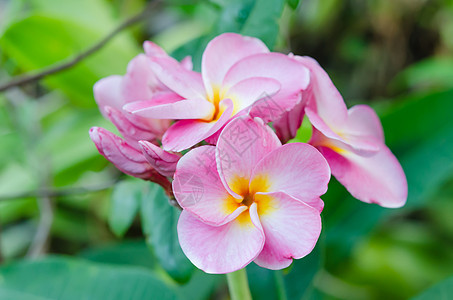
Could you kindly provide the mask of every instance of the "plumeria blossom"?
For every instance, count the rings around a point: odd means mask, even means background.
[[[329,166],[323,156],[312,146],[302,143],[282,145],[273,131],[259,118],[251,119],[246,115],[235,119],[226,125],[219,137],[217,146],[201,146],[190,151],[179,160],[173,182],[173,188],[176,199],[183,209],[178,222],[178,234],[180,243],[184,252],[194,265],[208,273],[227,273],[243,268],[252,261],[263,267],[271,269],[281,269],[289,266],[294,258],[298,259],[305,256],[312,251],[320,234],[321,228],[320,213],[323,207],[323,202],[319,197],[326,192],[330,174]]]
[[[233,117],[248,113],[254,117],[259,117],[268,122],[278,119],[284,112],[289,110],[299,103],[301,91],[305,89],[309,82],[309,73],[307,68],[301,63],[283,54],[270,52],[268,48],[258,39],[227,32],[215,38],[207,45],[202,57],[201,74],[187,69],[169,56],[161,55],[156,55],[151,58],[151,67],[158,80],[180,97],[167,97],[159,95],[151,99],[144,98],[139,101],[127,104],[123,108],[137,116],[155,119],[173,119],[177,120],[165,133],[162,140],[163,148],[169,151],[180,151],[189,148],[206,139],[211,142],[215,142],[219,135],[221,130]]]
[[[123,106],[127,103],[150,99],[154,97],[160,97],[180,99],[178,95],[172,92],[162,83],[158,79],[153,72],[151,66],[151,58],[158,56],[168,56],[161,48],[150,42],[145,42],[144,46],[146,54],[140,54],[129,63],[126,75],[122,76],[115,75],[99,80],[94,87],[94,93],[96,101],[102,114],[113,123],[124,138],[123,139],[103,128],[94,127],[90,129],[90,136],[101,154],[123,172],[136,177],[170,185],[165,176],[172,176],[180,155],[175,153],[165,152],[157,144],[170,125],[171,120],[154,119],[133,115],[123,110]],[[191,59],[185,59],[180,63],[184,68],[191,69]]]
[[[362,201],[369,203],[375,203],[385,207],[400,207],[405,204],[407,197],[407,182],[403,169],[396,158],[385,144],[382,126],[378,117],[372,108],[366,105],[356,105],[348,110],[342,97],[322,67],[313,58],[294,56],[295,60],[301,62],[310,69],[311,79],[309,88],[304,92],[303,97],[306,104],[304,110],[313,127],[313,134],[309,143],[318,148],[327,160],[335,177],[342,183],[353,196]],[[300,126],[301,119],[295,118],[288,113],[284,120],[293,122],[291,126],[296,127]],[[297,112],[296,113],[303,117],[303,113]],[[291,136],[292,131],[286,135]]]

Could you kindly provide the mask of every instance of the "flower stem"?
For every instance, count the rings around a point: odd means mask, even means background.
[[[252,300],[245,268],[234,272],[226,274],[231,300]]]

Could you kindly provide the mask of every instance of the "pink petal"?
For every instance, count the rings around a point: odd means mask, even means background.
[[[192,70],[193,68],[193,64],[191,56],[186,56],[186,57],[182,59],[180,63],[184,68],[188,70]]]
[[[305,57],[295,56],[294,59],[300,62],[308,68],[309,68],[311,73],[309,89],[304,93],[307,97],[307,102],[316,113],[331,127],[340,129],[342,128],[347,118],[347,108],[341,95],[333,83],[328,75],[318,63],[317,61],[310,57]]]
[[[122,94],[126,104],[127,103],[137,101],[149,100],[157,92],[169,90],[158,80],[151,67],[151,59],[143,54],[140,54],[130,61],[127,68],[127,74],[123,77],[122,88]]]
[[[154,178],[163,177],[155,171],[146,160],[142,153],[114,134],[102,128],[96,127],[91,128],[89,133],[98,150],[105,158],[111,162],[121,171],[132,176],[144,179],[154,180]]]
[[[208,225],[202,222],[185,210],[181,213],[178,224],[178,235],[180,244],[183,251],[189,259],[194,265],[207,273],[229,273],[243,268],[256,258],[263,246],[264,242],[264,234],[256,210],[256,204],[252,204],[250,208],[250,214],[246,211],[241,214],[238,218],[224,225],[216,227]]]
[[[237,62],[242,59],[251,55],[259,53],[267,53],[269,51],[265,44],[258,39],[233,33],[225,33],[218,36],[209,42],[203,54],[202,61],[202,73],[204,84],[211,98],[213,95],[212,87],[216,87],[220,88],[224,78],[229,69]]]
[[[155,57],[151,59],[152,63],[151,66],[158,79],[166,86],[173,91],[184,98],[189,99],[206,99],[206,93],[200,73],[188,70],[181,65],[175,60],[169,57]]]
[[[261,159],[274,149],[278,148],[281,144],[277,137],[270,127],[264,124],[262,120],[258,119],[254,120],[247,116],[236,118],[229,123],[223,130],[220,135],[216,149],[216,155],[218,168],[222,181],[228,190],[239,177],[249,181],[253,169]],[[230,191],[235,197],[240,198],[237,191]]]
[[[181,207],[195,216],[204,223],[215,226],[222,225],[229,222],[234,219],[245,210],[247,210],[247,206],[240,205],[226,190],[223,186],[216,168],[215,153],[215,146],[201,146],[190,151],[179,160],[174,177],[173,186],[174,195]]]
[[[277,135],[282,143],[285,143],[296,136],[298,130],[302,124],[304,116],[304,109],[306,104],[305,100],[301,99],[301,101],[292,109],[288,112],[286,112],[277,120],[273,122],[273,126],[275,129]]]
[[[144,52],[145,50],[146,55],[150,57],[150,58],[156,56],[162,56],[166,57],[168,56],[167,54],[161,47],[154,43],[150,41],[145,41],[143,44]]]
[[[129,116],[129,119],[123,111],[107,106],[105,110],[109,119],[117,128],[122,135],[126,140],[131,141],[145,140],[152,141],[156,139],[157,137],[156,131],[150,130],[149,126],[145,126],[148,124],[144,124],[137,118],[134,119],[133,116]]]
[[[233,65],[226,75],[222,85],[226,88],[230,88],[241,81],[253,77],[265,77],[277,80],[281,86],[280,90],[277,94],[264,97],[266,101],[260,105],[266,104],[271,110],[261,107],[255,112],[252,108],[251,116],[257,116],[263,118],[266,122],[276,120],[285,112],[293,108],[300,100],[301,91],[306,89],[309,83],[310,78],[308,69],[301,63],[287,56],[280,53],[265,53],[263,54],[256,54],[245,58]]]
[[[233,105],[231,99],[225,99],[221,101],[220,105],[226,107],[226,109],[217,121],[208,122],[197,120],[181,120],[172,125],[166,132],[163,137],[162,142],[164,150],[179,152],[191,147],[217,132],[231,117],[233,110]]]
[[[312,146],[304,143],[290,143],[282,146],[274,150],[261,159],[253,170],[250,182],[250,190],[257,192],[284,192],[299,200],[303,201],[322,212],[323,207],[323,202],[319,197],[327,191],[327,186],[330,179],[330,169],[328,163],[318,150]],[[267,190],[259,190],[260,182],[264,179],[267,184]]]
[[[163,150],[163,149],[156,145],[147,141],[139,141],[140,146],[143,154],[152,167],[154,167],[158,172],[164,176],[173,177],[176,167],[178,161],[181,157],[180,154],[168,152]]]
[[[107,106],[118,109],[121,109],[125,102],[122,96],[122,92],[121,88],[122,82],[122,77],[117,75],[113,75],[102,79],[95,83],[93,88],[94,92],[94,96],[101,113],[103,114],[105,118],[108,118],[105,108]]]
[[[282,192],[276,193],[268,193],[260,195],[255,195],[256,200],[258,196],[258,211],[265,237],[265,244],[261,252],[254,262],[262,267],[275,270],[288,267],[292,262],[293,258],[298,259],[303,257],[310,253],[315,246],[321,231],[321,219],[318,211],[315,209]]]
[[[382,126],[379,118],[374,110],[370,107],[366,105],[355,105],[348,110],[348,118],[344,130],[348,135],[355,136],[368,136],[371,138],[376,138],[380,142],[384,143],[384,135]]]
[[[343,184],[354,197],[364,202],[380,204],[380,206],[394,208],[403,206],[407,199],[407,181],[403,170],[397,159],[385,145],[382,145],[381,150],[372,156],[365,157],[356,154],[352,152],[343,150],[339,153],[327,147],[318,147],[327,160],[331,168],[333,174],[339,182]]]
[[[214,105],[205,99],[185,99],[177,101],[171,103],[159,104],[156,105],[156,98],[149,101],[140,101],[131,103],[124,106],[125,110],[134,114],[135,115],[148,118],[161,119],[206,119],[211,118],[215,110]]]
[[[333,146],[346,149],[354,152],[360,155],[371,155],[375,153],[380,150],[381,143],[375,137],[371,136],[357,136],[349,134],[345,131],[339,132],[334,131],[323,119],[309,107],[305,107],[305,112],[313,126],[327,138],[331,140],[329,143]],[[316,138],[317,138],[314,134],[310,140],[310,144],[317,146],[318,144],[326,142],[323,139],[320,143]],[[347,121],[346,119],[345,125]]]
[[[257,101],[265,97],[276,94],[280,88],[280,83],[276,80],[271,78],[261,77],[252,77],[244,80],[238,83],[229,89],[225,96],[227,98],[233,99],[235,107],[234,107],[236,112],[244,109],[250,106]]]

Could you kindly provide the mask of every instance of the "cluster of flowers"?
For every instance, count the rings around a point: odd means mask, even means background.
[[[209,273],[227,273],[243,268],[252,261],[265,268],[280,269],[290,266],[293,258],[301,258],[311,252],[319,237],[321,229],[320,214],[325,203],[319,197],[326,192],[331,173],[359,200],[387,207],[399,207],[405,204],[407,196],[407,182],[400,164],[385,144],[381,123],[375,112],[367,105],[358,105],[348,109],[326,72],[312,58],[271,52],[260,40],[227,32],[215,38],[207,46],[202,57],[201,74],[193,71],[190,56],[179,62],[169,56],[158,46],[150,42],[144,44],[145,54],[138,55],[130,62],[125,76],[111,76],[101,80],[94,86],[94,94],[101,111],[118,129],[123,139],[102,128],[95,127],[90,130],[90,135],[100,153],[124,173],[160,184],[175,197],[182,210],[178,224],[178,235],[182,249],[195,266]],[[282,145],[295,136],[305,115],[313,126],[313,133],[309,143],[291,143]]]

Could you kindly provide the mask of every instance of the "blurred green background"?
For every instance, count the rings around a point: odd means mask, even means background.
[[[179,212],[168,205],[162,191],[157,187],[121,174],[98,153],[88,136],[89,127],[101,126],[114,131],[113,126],[101,117],[93,98],[92,85],[101,78],[113,74],[124,74],[129,60],[142,51],[141,42],[150,39],[178,58],[193,54],[195,69],[199,69],[202,49],[213,36],[228,30],[259,37],[273,50],[312,56],[327,70],[349,106],[365,102],[377,110],[383,123],[387,143],[403,165],[410,186],[407,206],[399,209],[386,209],[356,201],[334,180],[330,183],[322,215],[324,228],[318,245],[310,255],[285,270],[274,272],[250,265],[247,269],[254,299],[442,299],[453,298],[453,140],[453,0],[301,0],[240,0],[193,1],[173,0],[160,2],[143,21],[121,32],[104,47],[69,70],[0,93],[0,258],[0,299],[229,299],[224,276],[207,275],[193,268],[178,247],[175,225]],[[100,40],[126,19],[142,11],[148,2],[140,0],[0,0],[0,85],[17,75],[42,68],[78,54]],[[305,141],[311,129],[304,125],[296,140]]]

